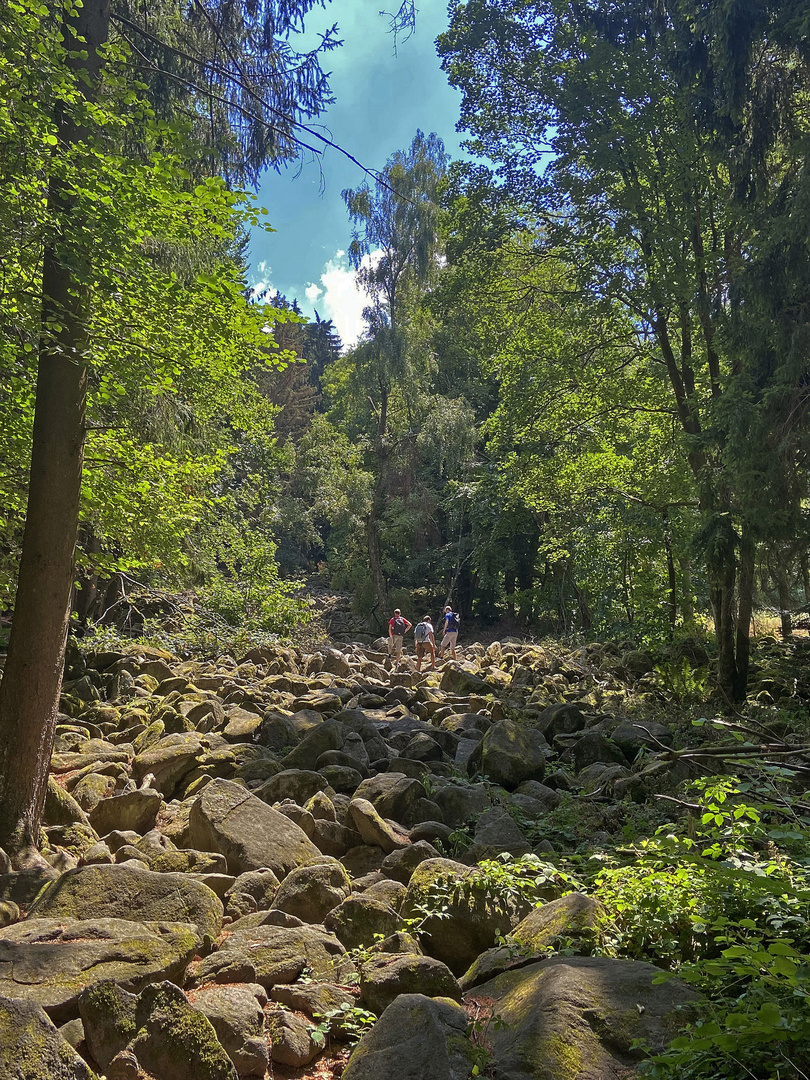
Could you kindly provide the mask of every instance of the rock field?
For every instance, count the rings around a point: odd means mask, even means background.
[[[551,877],[532,900],[489,888],[478,860],[549,854],[548,842],[532,843],[526,823],[542,820],[566,792],[636,796],[673,773],[673,764],[655,756],[673,742],[666,726],[620,716],[621,693],[650,669],[640,652],[622,656],[599,645],[564,656],[517,642],[467,646],[463,659],[417,675],[409,659],[394,673],[380,642],[309,652],[269,646],[240,658],[183,662],[156,649],[72,655],[65,681],[45,813],[46,868],[15,872],[0,864],[0,1073],[14,1080],[234,1080],[238,1077],[339,1077],[349,1080],[462,1080],[480,1074],[503,1080],[615,1080],[632,1076],[640,1059],[636,1041],[663,1048],[696,994],[676,979],[655,984],[656,967],[593,954],[606,922],[602,905]],[[465,828],[468,844],[460,856],[453,835]]]

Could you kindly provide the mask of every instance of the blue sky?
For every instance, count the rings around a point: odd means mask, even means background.
[[[441,135],[452,157],[460,157],[459,138],[454,128],[459,116],[460,95],[448,85],[435,49],[435,38],[448,27],[446,0],[419,0],[416,30],[407,41],[399,41],[396,56],[380,0],[336,0],[323,10],[312,11],[307,21],[308,36],[337,22],[345,45],[324,58],[336,100],[320,119],[325,134],[371,169],[381,169],[392,152],[409,147],[417,129]],[[280,173],[266,172],[257,194],[267,211],[275,233],[254,232],[251,239],[251,285],[269,287],[298,300],[306,315],[317,309],[322,318],[332,318],[345,343],[350,345],[361,329],[361,312],[366,300],[356,291],[345,253],[351,238],[351,227],[341,195],[343,188],[360,186],[365,175],[337,151],[327,148],[320,163],[305,160],[297,176],[296,165]]]

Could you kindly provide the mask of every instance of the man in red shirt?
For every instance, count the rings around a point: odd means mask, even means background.
[[[388,643],[389,655],[394,662],[396,668],[399,664],[402,651],[404,634],[411,628],[412,624],[401,615],[400,609],[395,609],[393,616],[389,621],[389,641]]]

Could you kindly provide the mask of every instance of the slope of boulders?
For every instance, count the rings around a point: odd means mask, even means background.
[[[659,985],[649,964],[594,955],[606,918],[599,904],[549,877],[533,896],[495,889],[477,863],[505,852],[517,858],[552,850],[533,830],[568,793],[637,798],[678,778],[666,754],[674,735],[666,725],[621,715],[629,682],[642,690],[651,665],[643,656],[594,647],[564,656],[518,642],[468,647],[464,659],[418,675],[409,663],[394,673],[379,643],[308,653],[280,647],[257,648],[241,658],[182,662],[155,649],[73,654],[63,693],[42,836],[47,868],[0,872],[0,1057],[2,1076],[173,1080],[305,1075],[308,1065],[347,1080],[459,1080],[486,1071],[508,1080],[628,1077],[634,1072],[642,1044],[654,1050],[666,1044],[695,993],[675,979]],[[481,1017],[500,1017],[481,1039]],[[349,1056],[343,1048],[365,1032]],[[567,955],[552,954],[563,938]]]

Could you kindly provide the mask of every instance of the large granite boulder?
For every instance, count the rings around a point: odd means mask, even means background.
[[[351,879],[341,863],[334,859],[298,868],[290,872],[279,888],[274,900],[274,908],[294,915],[308,923],[322,923],[325,915],[349,896],[352,886]]]
[[[316,979],[338,980],[352,973],[355,969],[345,955],[345,948],[333,935],[316,926],[288,926],[260,925],[236,930],[227,936],[218,950],[195,964],[190,974],[191,985],[201,986],[209,982],[255,982],[268,989],[275,985],[293,983],[307,968]]]
[[[349,813],[352,823],[365,844],[379,847],[387,854],[399,849],[407,847],[410,842],[407,833],[401,832],[385,821],[370,801],[364,798],[353,798],[349,805]]]
[[[62,916],[58,918],[32,918],[0,931],[0,995],[28,1000],[42,1006],[55,1020],[64,1021],[75,1017],[79,993],[100,980],[110,979],[130,990],[136,990],[155,980],[178,978],[202,945],[202,938],[189,923],[159,922],[141,923],[120,919],[104,918],[79,920]]]
[[[403,994],[391,1003],[373,1029],[359,1041],[342,1075],[343,1080],[470,1080],[474,1063],[473,1046],[467,1036],[468,1018],[461,1006],[447,999],[436,999],[420,994]]]
[[[422,943],[426,952],[446,964],[455,975],[463,974],[481,952],[494,947],[499,933],[506,936],[524,913],[516,911],[486,890],[475,887],[481,872],[449,859],[438,858],[424,861],[413,871],[401,912],[406,919],[418,915],[426,909],[436,909],[438,913],[426,919],[422,927]]]
[[[400,773],[385,772],[369,778],[361,783],[354,794],[356,799],[368,800],[383,818],[390,818],[402,824],[408,823],[411,812],[420,801],[426,798],[426,791],[422,783],[418,780]]]
[[[237,1080],[237,1073],[208,1018],[190,1004],[182,990],[171,982],[161,982],[148,986],[138,997],[124,992],[112,982],[96,985],[81,996],[80,1008],[88,1045],[108,1080],[131,1080],[144,1074],[163,1080]]]
[[[39,1005],[34,1002],[12,998],[0,997],[0,1074],[6,1080],[97,1080],[96,1075],[67,1041]]]
[[[361,999],[369,1010],[379,1015],[401,994],[423,994],[428,997],[447,997],[460,1001],[462,992],[458,982],[445,964],[431,957],[418,954],[382,954],[362,965],[360,979]]]
[[[188,998],[193,1007],[204,1014],[213,1026],[219,1041],[226,1051],[240,1076],[251,1076],[264,1077],[268,1066],[268,1051],[264,1028],[264,1014],[262,1004],[266,999],[264,992],[258,985],[244,984],[215,984],[188,993]]]
[[[168,734],[152,747],[137,755],[132,763],[132,777],[139,783],[150,773],[154,778],[152,786],[164,795],[167,799],[172,797],[183,780],[189,773],[200,765],[206,753],[206,749],[199,735],[192,732]]]
[[[250,870],[270,868],[281,880],[293,869],[321,856],[320,851],[296,824],[239,785],[225,780],[215,780],[207,785],[189,814],[189,837],[191,846],[203,850],[218,851],[225,855],[230,873],[238,875]]]
[[[654,1053],[662,1050],[685,1020],[678,1008],[698,1002],[699,995],[676,977],[659,984],[660,969],[644,962],[598,957],[555,957],[502,974],[478,987],[472,997],[486,1000],[501,1021],[487,1032],[498,1074],[513,1080],[538,1080],[538,1076],[561,1080],[628,1080],[645,1054],[639,1045],[645,1045]]]
[[[530,958],[542,959],[561,942],[565,943],[566,950],[589,954],[602,939],[609,920],[604,905],[594,898],[575,892],[532,909],[510,934],[511,943],[488,950],[478,957],[459,981],[463,990],[467,991],[511,968],[525,965]]]
[[[501,720],[488,730],[468,759],[468,772],[472,775],[479,771],[493,782],[513,791],[523,781],[530,780],[542,781],[545,772],[546,752],[549,748],[544,736],[537,730],[510,720]]]
[[[100,800],[89,812],[89,822],[99,835],[103,836],[114,830],[131,831],[143,834],[152,829],[158,814],[163,804],[163,797],[160,792],[150,788],[144,788]]]
[[[130,919],[141,922],[165,920],[194,924],[202,937],[216,938],[222,925],[223,907],[221,900],[208,887],[185,874],[158,873],[124,864],[117,865],[91,865],[70,870],[54,881],[39,895],[28,914],[42,918],[107,919]]]
[[[333,933],[344,945],[347,949],[353,949],[372,946],[379,935],[385,937],[397,931],[402,924],[402,920],[392,906],[384,900],[363,894],[356,894],[349,897],[327,914],[324,920],[324,926]]]

